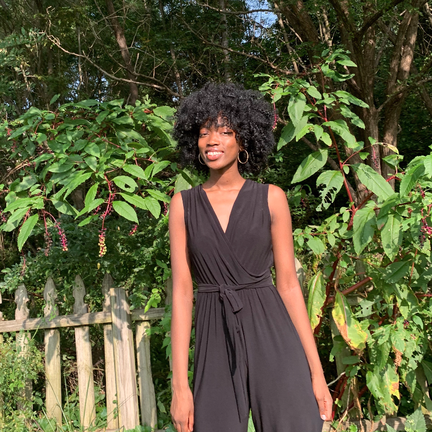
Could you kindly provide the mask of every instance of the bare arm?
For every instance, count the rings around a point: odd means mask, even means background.
[[[278,187],[270,185],[268,199],[272,222],[271,227],[272,238],[276,275],[276,287],[281,296],[302,343],[310,368],[314,391],[320,410],[320,414],[325,416],[327,420],[331,419],[332,400],[326,384],[320,360],[311,328],[301,288],[296,275],[292,231],[291,217],[285,193]]]
[[[171,262],[173,285],[172,320],[171,327],[172,361],[172,382],[173,398],[171,408],[171,412],[174,424],[178,432],[189,432],[193,430],[193,400],[188,381],[188,367],[189,349],[192,320],[193,292],[190,264],[187,250],[186,231],[182,198],[180,192],[173,197],[170,206],[169,224],[170,238]]]

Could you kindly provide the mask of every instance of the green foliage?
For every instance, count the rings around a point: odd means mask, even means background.
[[[430,342],[432,327],[431,258],[432,217],[432,154],[415,157],[403,171],[399,166],[402,159],[393,147],[394,157],[388,158],[395,170],[395,175],[386,180],[368,164],[367,157],[371,147],[356,139],[353,130],[365,127],[355,114],[355,107],[367,108],[366,104],[344,91],[330,91],[331,86],[300,77],[288,82],[275,77],[267,76],[268,80],[260,90],[270,93],[275,101],[286,104],[289,120],[282,133],[278,149],[307,135],[309,141],[315,141],[319,149],[306,157],[293,176],[292,183],[302,182],[319,173],[327,163],[330,156],[335,158],[337,168],[324,171],[318,176],[317,185],[324,185],[320,194],[321,202],[317,209],[322,211],[334,203],[343,187],[349,202],[320,223],[293,230],[297,252],[301,255],[313,254],[317,268],[309,283],[308,313],[316,335],[320,330],[326,315],[330,312],[342,339],[334,345],[331,355],[346,353],[342,359],[348,381],[355,380],[368,391],[374,402],[374,412],[370,413],[365,404],[365,414],[395,415],[401,407],[401,390],[404,385],[416,405],[430,407],[432,402],[417,381],[416,371],[426,365],[428,386],[432,385],[428,366],[432,358]],[[339,68],[347,59],[342,51],[336,49],[314,71],[329,80],[343,82],[350,77]],[[358,192],[354,195],[347,184],[355,180]],[[364,163],[352,163],[354,155],[360,155]],[[396,181],[396,191],[392,188],[391,181]]]
[[[30,419],[34,418],[33,407],[33,403],[40,401],[40,394],[34,392],[30,394],[30,398],[26,397],[26,387],[28,383],[38,378],[38,374],[43,371],[43,365],[42,354],[37,348],[34,341],[25,333],[21,333],[18,337],[27,339],[27,345],[24,351],[13,336],[6,336],[4,340],[0,345],[0,429],[5,432],[23,432],[27,430],[28,423]]]

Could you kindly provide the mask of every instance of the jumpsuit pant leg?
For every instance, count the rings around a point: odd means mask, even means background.
[[[222,307],[218,293],[209,293],[202,296],[198,295],[195,312],[196,334],[193,393],[194,391],[194,432],[247,432],[249,413],[249,407],[239,415],[230,367],[230,361],[226,345],[227,331],[223,316]],[[244,375],[244,380],[248,379]]]
[[[323,421],[320,417],[318,405],[313,392],[309,366],[299,337],[280,296],[275,287],[246,290],[240,292],[244,306],[242,320],[246,344],[248,363],[249,394],[253,420],[257,432],[322,432]]]

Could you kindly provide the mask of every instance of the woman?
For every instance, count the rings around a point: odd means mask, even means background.
[[[183,163],[209,171],[209,178],[204,184],[174,195],[170,208],[170,234],[173,283],[172,325],[171,329],[173,370],[172,385],[173,395],[171,413],[177,432],[246,432],[250,409],[257,432],[321,432],[323,420],[331,417],[331,398],[325,380],[295,270],[291,220],[285,193],[275,185],[264,185],[242,178],[241,172],[257,172],[264,164],[274,144],[272,129],[274,118],[271,106],[263,100],[260,94],[231,84],[209,84],[186,99],[179,109],[174,133]],[[192,272],[198,285],[195,320],[196,336],[193,397],[188,382],[188,359],[193,299]],[[273,285],[270,268],[275,265],[277,290]]]

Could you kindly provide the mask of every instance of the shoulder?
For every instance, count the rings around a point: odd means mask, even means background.
[[[268,195],[269,203],[284,201],[286,202],[286,193],[279,187],[275,185],[269,183],[268,188]]]

